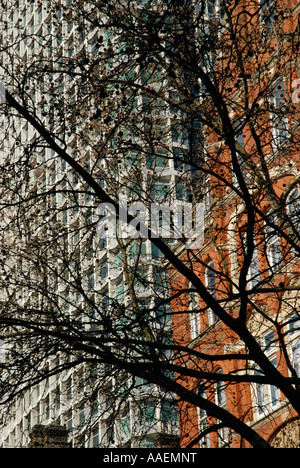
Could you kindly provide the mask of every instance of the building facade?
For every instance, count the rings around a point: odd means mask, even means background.
[[[224,136],[225,119],[215,123],[216,132],[206,125],[205,170],[210,193],[207,197],[204,228],[204,245],[191,253],[178,246],[178,255],[197,275],[215,300],[230,317],[244,319],[247,327],[271,364],[285,376],[299,377],[297,354],[299,342],[299,255],[293,246],[293,239],[299,246],[299,177],[298,124],[299,114],[297,57],[299,2],[241,2],[229,12],[221,14],[220,2],[210,2],[210,13],[216,26],[215,37],[222,43],[222,33],[228,47],[215,62],[215,75],[219,77],[220,100],[229,110],[234,137]],[[192,283],[171,268],[172,293],[177,297],[172,302],[174,340],[176,344],[189,347],[206,358],[190,358],[189,365],[200,377],[182,379],[183,384],[196,394],[225,409],[252,428],[273,447],[299,448],[299,416],[281,390],[274,385],[237,377],[237,382],[232,382],[231,376],[263,376],[264,372],[256,364],[240,335],[224,323],[217,307],[210,307]],[[183,447],[213,448],[222,447],[244,448],[250,446],[243,438],[204,410],[187,403],[181,403],[180,414],[181,443]],[[288,228],[281,213],[281,207],[293,223],[293,229],[286,235]],[[201,373],[210,376],[201,378]]]
[[[123,73],[141,73],[141,80],[148,79],[151,86],[158,87],[163,77],[155,74],[147,78],[136,63],[124,65],[125,52],[119,57],[119,46],[110,30],[105,28],[105,19],[98,17],[104,28],[93,26],[96,14],[92,4],[85,9],[79,2],[37,2],[17,1],[7,3],[1,14],[3,19],[2,40],[7,46],[4,59],[8,73],[21,72],[30,77],[23,96],[34,107],[42,122],[52,135],[103,188],[122,199],[134,204],[136,192],[151,195],[155,200],[177,198],[180,204],[184,194],[184,185],[175,182],[181,168],[175,166],[174,159],[165,158],[165,145],[148,148],[140,155],[138,150],[125,153],[115,152],[115,142],[123,138],[121,133],[130,131],[137,147],[142,134],[152,139],[167,128],[172,115],[172,109],[162,108],[160,102],[148,99],[141,93],[134,95],[128,89],[126,97],[119,96],[119,84],[110,90],[96,79],[105,71],[109,74],[109,58],[100,66],[100,51],[110,54],[115,68],[123,67]],[[60,160],[49,146],[40,142],[36,129],[26,120],[11,116],[1,148],[2,160],[6,166],[22,160],[24,154],[30,154],[30,169],[15,175],[14,182],[27,172],[26,192],[41,198],[26,204],[24,215],[31,213],[28,223],[21,221],[25,234],[19,241],[18,250],[29,253],[10,267],[15,271],[14,284],[10,290],[14,310],[23,320],[29,310],[56,327],[56,332],[66,326],[69,332],[79,333],[82,337],[105,336],[107,340],[125,326],[120,313],[127,314],[132,323],[130,302],[133,294],[147,311],[156,333],[170,335],[171,325],[166,310],[156,307],[156,301],[168,292],[158,254],[147,240],[125,238],[124,243],[111,226],[109,232],[101,220],[107,213],[107,207],[95,202],[88,186],[64,160]],[[39,357],[49,376],[32,386],[24,384],[21,396],[9,401],[6,412],[1,415],[1,448],[28,446],[31,429],[37,425],[59,425],[67,427],[70,443],[75,447],[144,447],[171,446],[177,443],[178,418],[173,396],[140,378],[114,372],[109,364],[105,365],[96,359],[80,364],[81,359],[76,353],[71,357],[62,347]],[[118,134],[113,133],[114,119],[101,117],[103,103],[109,91],[124,110],[122,119],[131,114],[130,123],[120,125]],[[3,363],[8,363],[12,347],[25,358],[27,346],[19,341],[5,349],[6,340],[3,336]],[[172,138],[167,151],[181,151],[188,145],[177,131]],[[13,235],[6,243],[7,252],[18,244]],[[124,398],[125,389],[135,387],[128,398]],[[7,298],[4,284],[1,295],[3,304]],[[67,364],[77,358],[79,365],[73,367]],[[110,332],[102,331],[111,319]],[[124,251],[129,269],[124,270]]]

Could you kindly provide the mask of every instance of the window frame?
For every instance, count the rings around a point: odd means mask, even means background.
[[[265,224],[265,232],[266,252],[268,263],[269,268],[274,271],[280,268],[282,261],[281,244],[280,237],[278,233],[275,228],[271,227],[265,219],[264,226]],[[276,214],[272,212],[266,215],[267,219],[269,220],[271,224],[278,225],[278,220]]]
[[[300,234],[300,189],[298,185],[291,190],[286,200],[286,205],[287,213],[290,218],[291,222],[293,225],[295,231],[299,234]],[[296,193],[297,193],[296,197],[294,197],[295,192]],[[297,230],[297,225],[299,226]]]
[[[206,411],[198,406],[197,409],[199,434],[209,428],[209,424],[208,415]],[[209,434],[206,434],[204,438],[199,441],[199,444],[200,448],[210,448],[210,438]],[[206,390],[204,384],[201,383],[198,389],[198,393],[201,397],[206,399],[207,397]]]
[[[280,389],[271,384],[267,384],[255,383],[255,389],[254,394],[255,404],[254,406],[257,419],[263,418],[269,415],[279,407],[281,403],[281,394]],[[274,332],[273,330],[270,330],[262,336],[258,341],[265,354],[272,364],[276,367],[278,365],[276,353],[276,348]],[[261,370],[257,368],[254,370],[254,374],[258,375],[262,375]]]
[[[274,24],[274,17],[276,13],[276,5],[274,5],[274,0],[259,0],[258,3],[260,20],[260,24],[261,32],[263,36],[267,36],[273,32]],[[266,23],[265,19],[269,20]],[[274,8],[273,12],[271,9],[274,7]]]
[[[210,260],[206,267],[205,272],[205,284],[207,289],[214,298],[217,300],[215,271],[214,264],[213,260]],[[210,307],[208,310],[208,320],[209,326],[212,326],[218,319],[216,315],[212,310]],[[213,275],[213,284],[214,282],[213,286],[211,282],[212,275],[211,277],[211,272]]]
[[[285,89],[284,80],[281,75],[276,81],[272,88],[269,96],[270,114],[270,120],[272,139],[272,144],[274,151],[278,150],[285,142],[287,138],[288,130],[288,120],[285,116],[281,114],[287,103],[285,95]],[[283,89],[279,91],[279,85]]]
[[[225,410],[227,409],[226,387],[224,381],[220,381],[218,380],[215,384],[215,401],[217,405],[221,408]],[[227,427],[223,427],[217,431],[218,437],[219,446],[223,446],[227,444],[229,439],[229,430]],[[217,370],[217,374],[221,375],[224,373],[222,369]],[[218,424],[222,422],[218,421]]]
[[[199,311],[199,296],[197,292],[197,291],[192,290],[194,291],[189,291],[188,296],[189,317],[191,338],[192,340],[196,339],[199,335],[201,330],[201,327]],[[189,289],[193,289],[193,286],[190,282],[189,287]]]

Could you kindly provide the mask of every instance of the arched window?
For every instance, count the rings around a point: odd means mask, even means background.
[[[217,298],[216,293],[216,286],[215,275],[214,262],[210,261],[207,266],[206,270],[205,275],[206,286],[211,295],[216,299]],[[217,317],[215,313],[214,313],[212,309],[208,309],[208,319],[209,325],[212,325],[217,319]]]
[[[190,322],[191,340],[195,339],[200,333],[200,325],[199,304],[199,299],[198,294],[197,292],[193,290],[193,286],[190,282],[189,287],[190,290],[188,300],[189,300]]]
[[[268,265],[273,271],[280,267],[281,261],[282,260],[281,253],[281,248],[280,239],[278,234],[275,228],[269,225],[269,223],[277,227],[278,222],[277,221],[277,216],[273,213],[267,214],[267,220],[265,223],[266,246],[267,252]]]

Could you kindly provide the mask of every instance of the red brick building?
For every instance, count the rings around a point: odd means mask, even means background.
[[[236,319],[244,315],[247,327],[271,364],[284,376],[300,376],[300,367],[297,351],[300,344],[299,254],[296,247],[299,243],[300,210],[299,161],[300,73],[298,67],[300,2],[284,0],[276,2],[255,0],[248,2],[241,1],[230,9],[230,15],[220,14],[222,2],[209,2],[209,13],[222,32],[214,72],[218,79],[218,95],[215,101],[216,111],[215,126],[207,125],[204,129],[206,138],[205,159],[201,181],[206,203],[204,245],[198,250],[193,252],[178,248],[178,255],[198,276],[216,301],[228,315]],[[252,382],[249,376],[262,375],[258,366],[250,359],[237,357],[247,355],[247,347],[239,335],[224,323],[188,280],[176,272],[170,271],[171,287],[176,297],[172,302],[174,342],[212,357],[206,359],[178,356],[178,361],[209,376],[202,379],[188,377],[180,382],[232,414],[252,428],[273,446],[292,447],[299,446],[300,425],[299,416],[283,393],[275,384]],[[250,447],[242,438],[201,409],[183,402],[180,407],[181,447]],[[227,137],[226,116],[234,130],[233,140]],[[227,116],[222,115],[222,104],[226,107]],[[213,377],[224,373],[224,381]],[[228,380],[228,376],[239,376],[236,381]]]

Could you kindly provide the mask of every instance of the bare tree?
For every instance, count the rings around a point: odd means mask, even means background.
[[[1,218],[1,301],[0,334],[6,354],[1,361],[1,393],[3,406],[47,379],[73,369],[72,388],[84,378],[91,422],[108,414],[107,445],[113,440],[111,418],[127,426],[128,398],[136,399],[140,385],[156,384],[161,390],[152,398],[152,407],[142,406],[146,420],[153,421],[153,408],[166,401],[165,418],[174,410],[174,395],[179,399],[180,417],[191,422],[193,437],[182,437],[192,446],[215,430],[225,440],[229,430],[255,447],[269,447],[269,442],[246,422],[254,402],[240,412],[223,404],[222,394],[233,395],[236,388],[272,388],[299,414],[299,363],[290,356],[298,326],[297,282],[299,243],[298,111],[295,99],[298,49],[298,27],[294,9],[283,2],[161,1],[132,2],[119,0],[75,2],[43,2],[32,18],[30,9],[16,16],[12,1],[4,2],[2,33],[2,78],[6,95],[2,107]],[[177,233],[185,207],[194,208],[204,203],[203,247],[192,247],[202,234],[200,228],[191,240],[189,228]],[[199,432],[190,411],[197,407],[216,423]],[[113,401],[106,375],[116,375]],[[106,396],[105,411],[96,399],[99,389]],[[217,329],[207,339],[202,327]],[[266,331],[276,331],[263,343]],[[274,349],[281,362],[274,364]],[[158,206],[157,216],[150,216]]]

